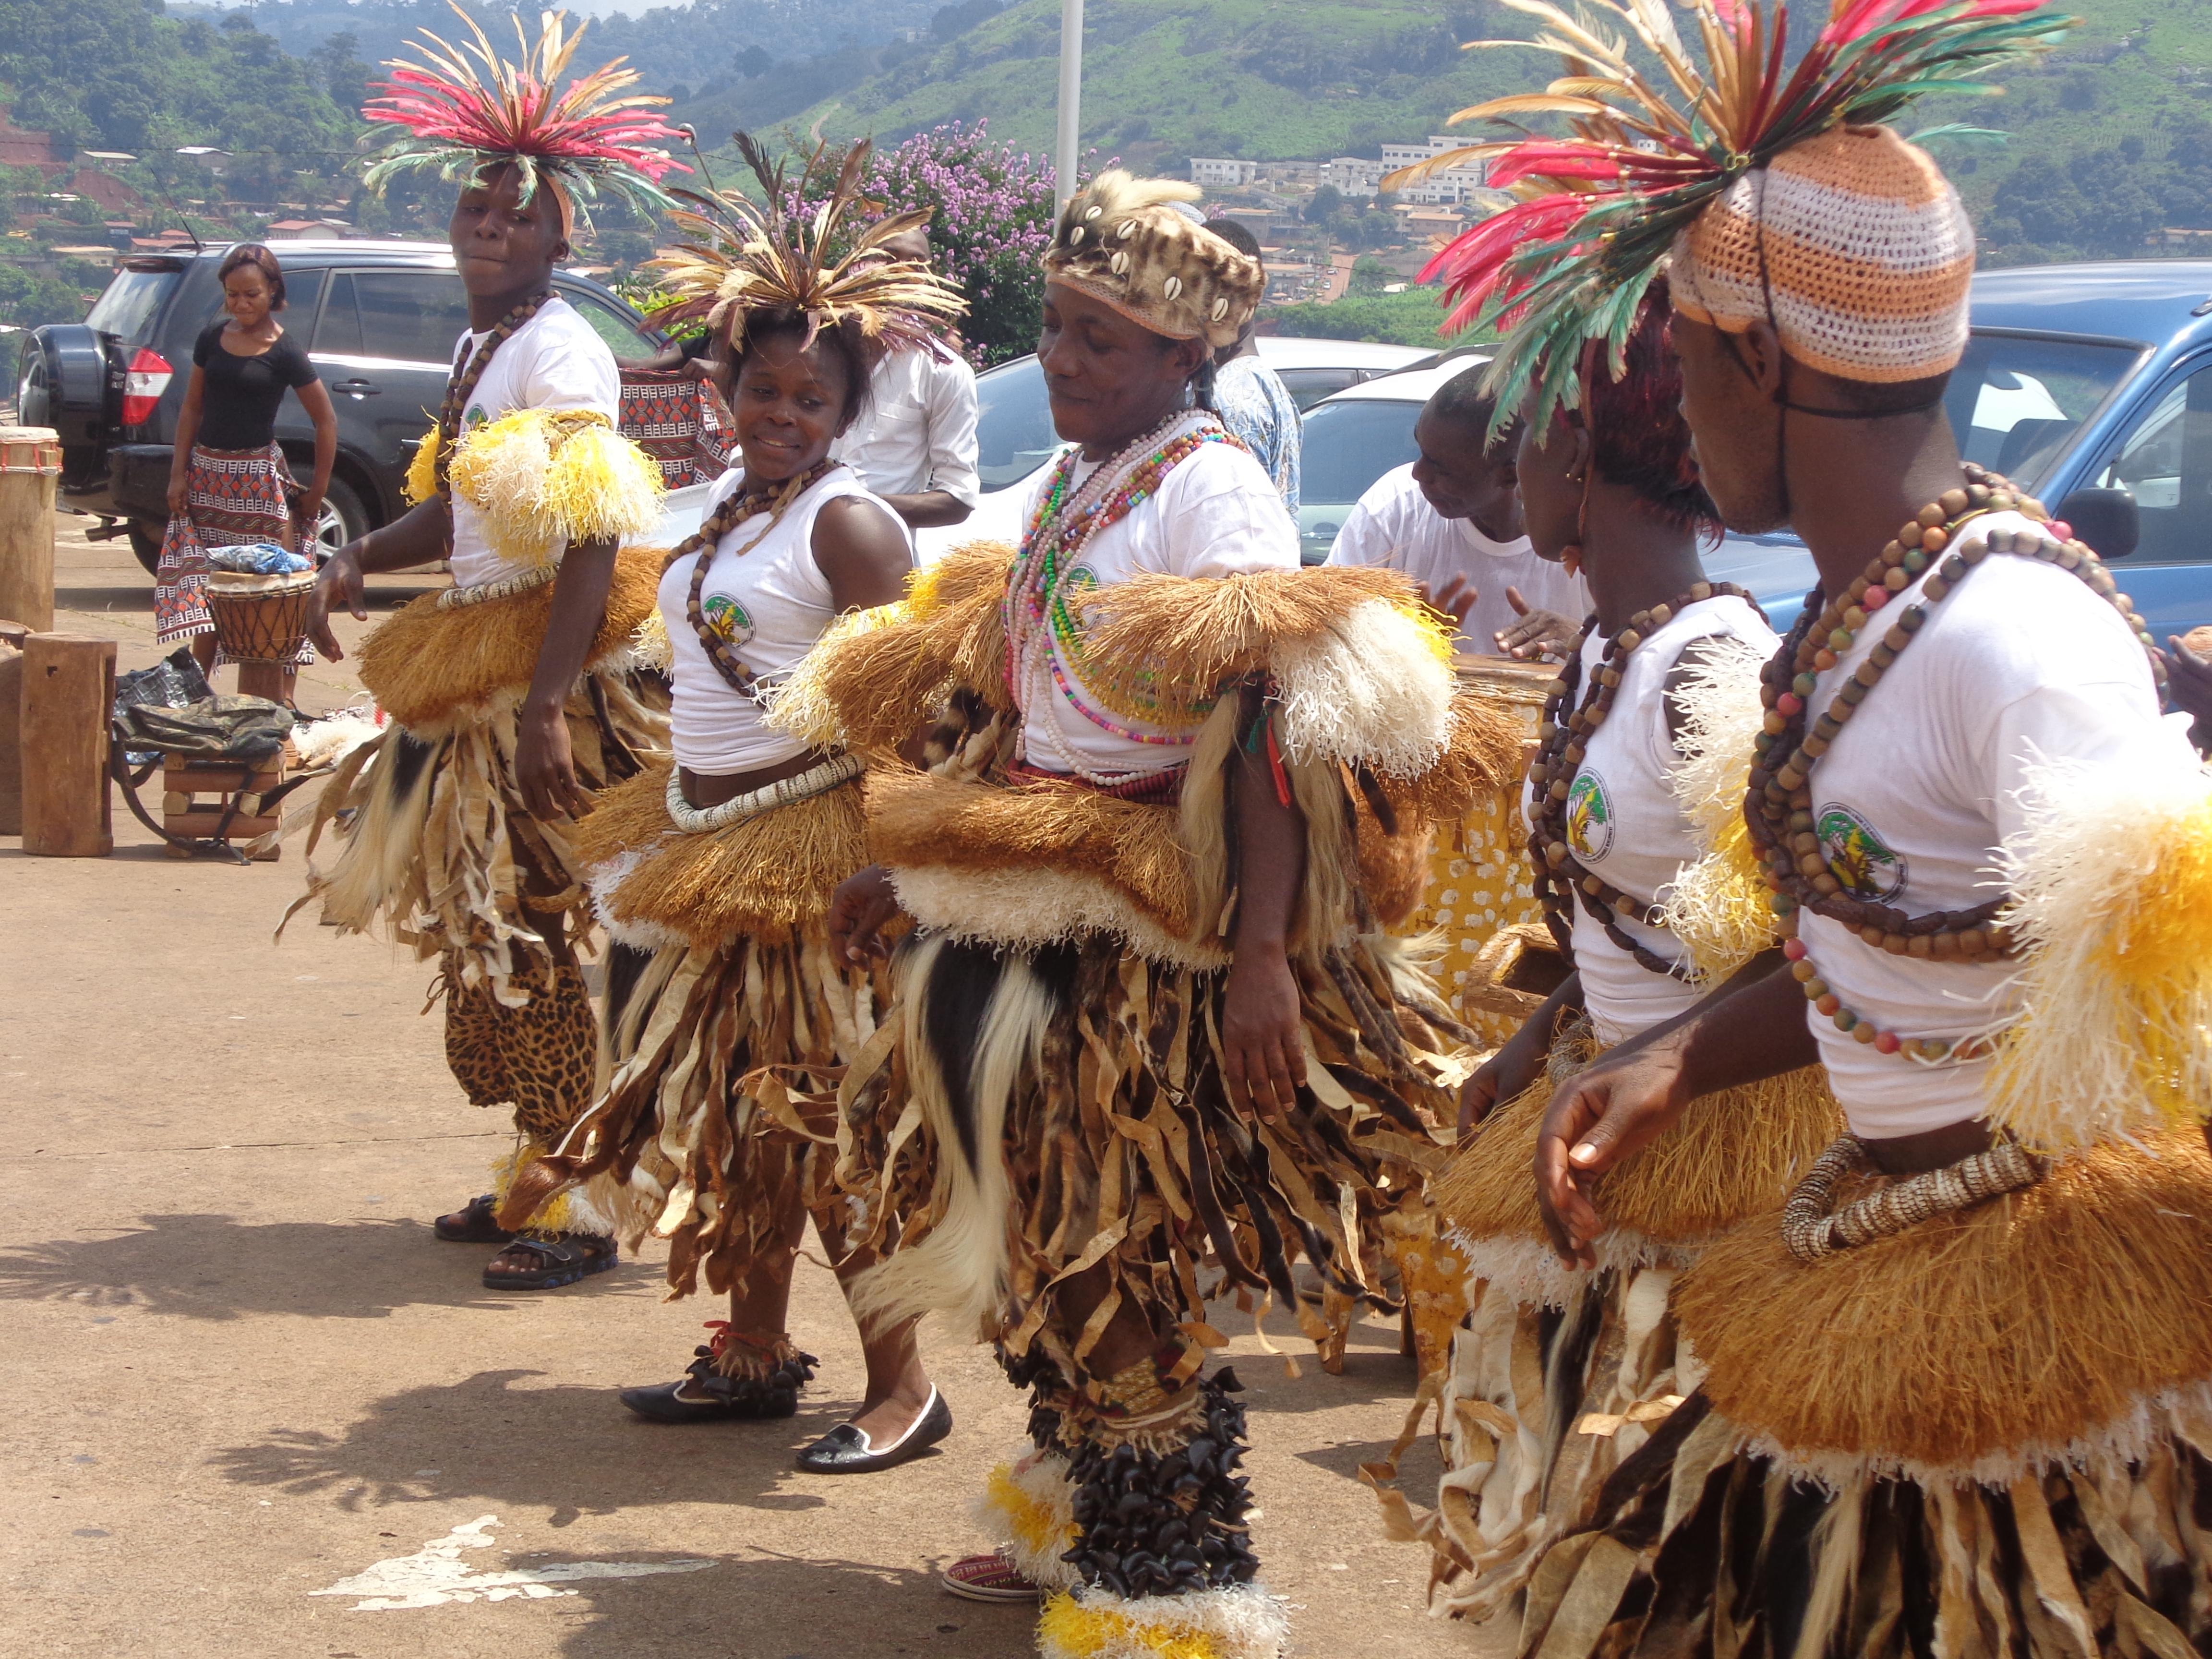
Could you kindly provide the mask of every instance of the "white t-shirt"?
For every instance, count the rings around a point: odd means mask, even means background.
[[[1771,656],[1779,641],[1751,605],[1739,597],[1719,596],[1685,606],[1629,656],[1608,716],[1587,743],[1565,805],[1566,837],[1577,861],[1611,886],[1649,905],[1703,852],[1669,781],[1681,759],[1668,728],[1663,690],[1667,678],[1692,641],[1721,635],[1741,639]],[[1618,946],[1575,896],[1572,943],[1585,1006],[1599,1040],[1611,1046],[1686,1011],[1705,994],[1699,987],[1645,968]],[[1664,962],[1680,961],[1681,949],[1670,933],[1616,915],[1615,926]],[[1583,644],[1577,702],[1601,666],[1606,637],[1594,631]]]
[[[828,501],[852,496],[874,501],[903,532],[904,524],[847,468],[839,468],[818,482],[775,520],[763,514],[733,527],[716,544],[700,598],[702,614],[766,692],[816,644],[838,614],[830,587],[814,556],[811,536],[819,511]],[[806,744],[764,724],[760,702],[732,687],[707,653],[687,614],[690,585],[702,554],[678,560],[662,576],[658,600],[672,647],[672,746],[678,765],[705,775],[728,775],[781,763],[804,752]],[[743,485],[744,474],[733,468],[709,489],[708,513]]]
[[[1073,572],[1102,589],[1145,572],[1206,578],[1300,567],[1297,532],[1269,477],[1247,452],[1230,442],[1204,443],[1166,474],[1157,492],[1092,537],[1082,550]],[[1171,730],[1071,700],[1055,684],[1042,653],[1018,683],[1026,761],[1041,770],[1121,775],[1159,771],[1186,758],[1197,728]],[[1027,489],[1023,523],[1026,526],[1055,469],[1048,467]],[[1087,706],[1115,725],[1163,740],[1143,743],[1109,731],[1083,710]],[[1083,687],[1054,642],[1050,654],[1077,697],[1083,698]],[[1099,465],[1078,461],[1070,487],[1078,489]]]
[[[1992,553],[1942,600],[1815,767],[1811,780],[1814,822],[1829,867],[1850,894],[1915,915],[1969,908],[1998,896],[1997,846],[2024,823],[2020,793],[2027,768],[2063,759],[2114,773],[2197,763],[2183,715],[2163,720],[2143,647],[2110,605],[2065,570],[2027,557]],[[1956,1040],[2017,1011],[2014,963],[1939,963],[1891,955],[1842,925],[1803,911],[1799,933],[1818,972],[1846,1008],[1904,1038]],[[1980,1116],[1990,1060],[1929,1066],[1859,1042],[1813,1010],[1809,1016],[1835,1094],[1855,1134],[1888,1138],[1927,1131]],[[1919,596],[1924,576],[1875,616],[1834,668],[1820,674],[1809,708],[1820,713],[1887,630],[1881,618]],[[2028,526],[2017,514],[1976,520],[1964,535]]]
[[[614,423],[620,416],[620,375],[613,354],[580,313],[557,294],[496,349],[463,412],[463,434],[522,410],[595,410]],[[484,535],[481,514],[456,495],[452,503],[453,539],[449,560],[455,586],[476,586],[519,574],[524,566],[494,555]],[[490,331],[466,332],[456,344],[457,356],[465,341],[471,358]]]
[[[880,495],[905,495],[941,489],[972,508],[979,498],[977,432],[978,404],[975,375],[970,366],[948,348],[915,347],[892,353],[881,362],[871,378],[871,402],[864,416],[835,441],[830,453],[850,465],[871,490]]]
[[[1526,536],[1503,544],[1488,539],[1470,520],[1448,520],[1437,513],[1421,493],[1409,463],[1385,474],[1361,496],[1337,533],[1328,562],[1332,565],[1384,567],[1402,571],[1435,598],[1451,577],[1465,575],[1478,589],[1478,599],[1458,635],[1460,649],[1480,654],[1498,654],[1497,635],[1520,620],[1505,595],[1508,586],[1516,587],[1529,607],[1579,619],[1592,608],[1585,585],[1559,565],[1538,556]]]

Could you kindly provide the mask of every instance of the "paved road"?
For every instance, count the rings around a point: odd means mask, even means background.
[[[0,1653],[184,1659],[541,1659],[696,1654],[780,1659],[933,1654],[1005,1659],[1030,1652],[1024,1613],[953,1601],[933,1588],[934,1567],[975,1546],[963,1509],[991,1458],[1019,1436],[1024,1407],[978,1350],[936,1339],[932,1360],[959,1421],[940,1453],[889,1474],[841,1480],[798,1475],[787,1460],[855,1401],[858,1348],[825,1271],[801,1267],[793,1330],[825,1363],[795,1422],[671,1431],[629,1420],[611,1390],[675,1375],[711,1305],[663,1305],[653,1260],[545,1297],[481,1289],[479,1250],[434,1243],[427,1219],[474,1192],[504,1141],[493,1118],[466,1106],[439,1062],[436,1020],[419,1018],[428,973],[384,948],[301,922],[275,947],[269,933],[300,884],[298,854],[250,869],[169,860],[118,811],[118,850],[108,860],[30,860],[0,840],[0,1337],[8,1357],[9,1423],[0,1460]],[[1293,1603],[1301,1652],[1347,1659],[1493,1654],[1499,1644],[1423,1616],[1424,1555],[1383,1541],[1354,1468],[1393,1437],[1413,1381],[1390,1329],[1364,1327],[1340,1378],[1309,1365],[1296,1382],[1248,1335],[1235,1342],[1253,1411],[1258,1538],[1273,1586]],[[149,585],[121,546],[63,545],[63,626],[118,637],[125,669],[153,660]],[[356,693],[341,666],[310,672],[301,702],[335,708]],[[386,583],[383,604],[422,582]]]

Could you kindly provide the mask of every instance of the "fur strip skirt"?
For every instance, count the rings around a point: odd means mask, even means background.
[[[1103,933],[1025,949],[973,945],[924,931],[902,947],[894,969],[897,1006],[842,1090],[848,1178],[872,1185],[872,1214],[904,1217],[906,1231],[887,1263],[855,1282],[854,1300],[865,1316],[896,1317],[934,1308],[1017,1357],[1037,1348],[1071,1381],[1095,1380],[1085,1358],[1104,1317],[1073,1330],[1055,1316],[1054,1286],[1064,1278],[1108,1263],[1113,1307],[1134,1303],[1193,1375],[1217,1334],[1206,1324],[1200,1265],[1211,1256],[1233,1291],[1280,1298],[1335,1366],[1358,1301],[1379,1291],[1381,1217],[1437,1167],[1465,1060],[1458,1033],[1421,970],[1386,939],[1358,939],[1292,962],[1304,1009],[1309,1082],[1292,1112],[1271,1122],[1232,1108],[1222,1084],[1219,1034],[1225,973],[1140,957]],[[1290,1270],[1304,1256],[1325,1284],[1320,1313],[1301,1302]]]
[[[1560,1656],[1677,1653],[1692,1649],[1779,1655],[2150,1655],[2180,1659],[2212,1645],[2212,1158],[2196,1133],[2071,1159],[2036,1184],[1806,1264],[1781,1247],[1771,1216],[1747,1224],[1705,1250],[1674,1285],[1675,1317],[1706,1375],[1571,1512],[1562,1509],[1529,1578],[1521,1646]]]
[[[831,1099],[844,1067],[874,1033],[883,1000],[883,970],[845,968],[833,957],[823,927],[829,891],[865,862],[864,828],[855,783],[696,836],[679,834],[666,817],[664,766],[617,789],[602,806],[611,827],[635,822],[650,833],[617,850],[598,823],[587,830],[593,901],[617,941],[665,940],[649,957],[632,947],[612,956],[604,1021],[609,1077],[599,1098],[548,1164],[616,1218],[617,1235],[633,1245],[649,1231],[671,1241],[668,1280],[676,1295],[738,1287],[758,1253],[786,1248],[785,1225],[796,1206],[819,1218],[844,1207],[834,1182],[837,1120]],[[748,895],[779,896],[798,870],[816,871],[812,914],[798,920],[732,915],[719,939],[697,937],[697,889],[726,907]],[[824,1235],[834,1249],[843,1220]],[[646,806],[659,801],[659,830]]]
[[[423,731],[393,722],[375,739],[352,752],[325,785],[313,813],[309,855],[326,827],[334,825],[342,849],[328,872],[311,872],[307,893],[292,909],[319,899],[326,919],[345,932],[384,932],[424,959],[442,956],[465,987],[484,986],[510,1006],[527,1000],[514,978],[559,955],[529,918],[574,914],[580,931],[588,924],[588,901],[574,846],[574,823],[533,818],[522,799],[514,773],[522,686]],[[635,774],[665,742],[665,699],[625,669],[587,671],[564,711],[575,771],[583,787],[592,793]]]

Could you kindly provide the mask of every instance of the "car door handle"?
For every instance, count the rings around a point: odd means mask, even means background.
[[[348,394],[358,399],[380,393],[381,388],[374,382],[356,377],[347,380],[333,383],[332,390]]]

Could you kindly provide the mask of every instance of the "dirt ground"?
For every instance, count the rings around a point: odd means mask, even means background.
[[[302,878],[299,851],[252,868],[167,859],[118,804],[115,854],[103,860],[31,860],[0,839],[0,1063],[9,1128],[0,1161],[12,1199],[0,1214],[0,1337],[9,1353],[9,1426],[0,1451],[0,1653],[244,1659],[575,1659],[690,1653],[780,1659],[933,1654],[1005,1659],[1031,1652],[1027,1611],[956,1601],[935,1588],[934,1570],[979,1545],[964,1509],[993,1458],[1020,1437],[1024,1407],[980,1350],[933,1337],[930,1360],[958,1425],[938,1452],[891,1473],[856,1478],[801,1476],[788,1460],[857,1401],[858,1346],[827,1272],[802,1264],[792,1328],[824,1363],[795,1421],[672,1430],[631,1419],[613,1390],[675,1376],[714,1305],[663,1306],[656,1259],[548,1295],[491,1293],[477,1279],[485,1249],[435,1243],[428,1220],[477,1191],[505,1139],[498,1122],[466,1105],[441,1065],[437,1019],[419,1017],[428,973],[374,942],[337,939],[305,912],[278,945],[270,936]],[[1392,1328],[1363,1326],[1340,1377],[1305,1361],[1297,1381],[1247,1333],[1233,1343],[1252,1414],[1257,1539],[1271,1588],[1289,1601],[1301,1655],[1492,1656],[1503,1639],[1425,1617],[1425,1552],[1385,1541],[1355,1468],[1395,1437],[1414,1381]],[[155,661],[150,583],[122,543],[87,544],[63,519],[58,627],[118,638],[125,670]],[[337,708],[358,694],[343,663],[303,675],[301,704]],[[1432,1494],[1436,1461],[1425,1443],[1409,1459],[1407,1491]],[[425,583],[398,577],[379,584],[383,611]]]

